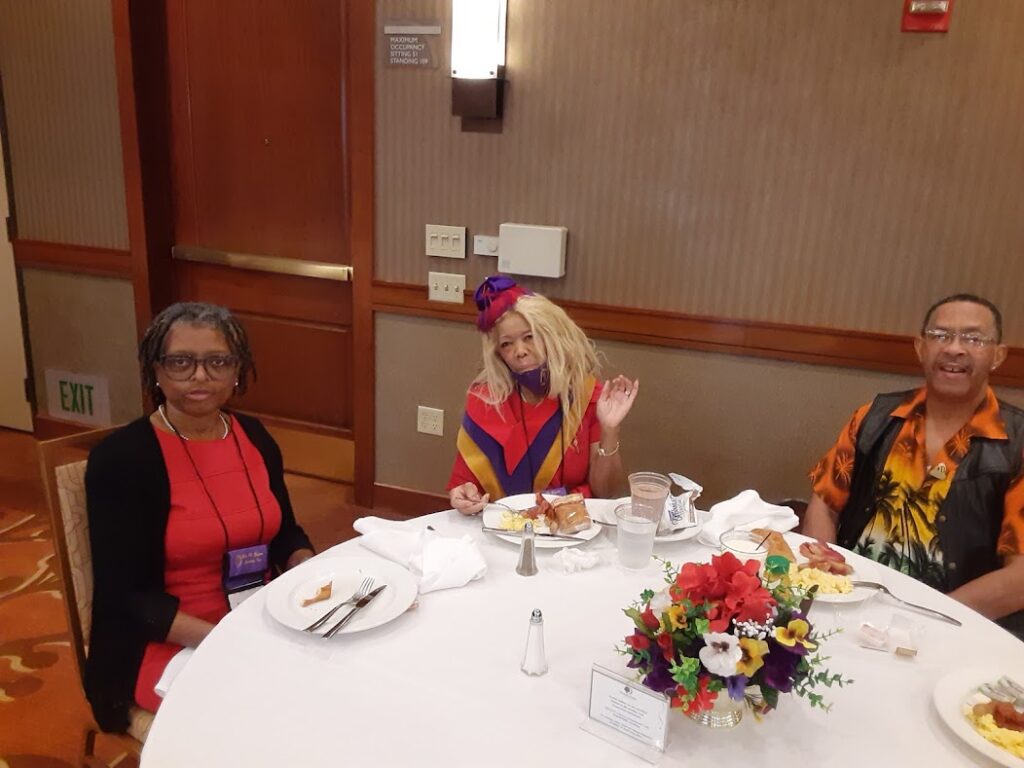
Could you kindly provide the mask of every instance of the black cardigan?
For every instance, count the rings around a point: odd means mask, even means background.
[[[165,535],[170,506],[169,478],[158,439],[148,418],[140,418],[107,437],[90,452],[85,478],[94,581],[92,624],[83,684],[97,722],[104,731],[125,731],[129,723],[128,709],[135,704],[134,689],[147,641],[164,641],[178,610],[178,599],[164,591]],[[262,457],[268,472],[270,488],[281,508],[281,529],[270,545],[271,563],[282,571],[294,551],[312,546],[302,529],[296,523],[285,483],[280,449],[258,419],[234,413],[235,418]]]

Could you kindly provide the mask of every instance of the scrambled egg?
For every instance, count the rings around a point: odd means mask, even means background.
[[[988,741],[1001,747],[1015,756],[1024,758],[1024,733],[999,727],[990,713],[980,716],[975,715],[972,707],[965,707],[965,715],[972,724],[977,732]]]
[[[543,515],[534,521],[520,513],[515,513],[508,511],[504,511],[499,522],[499,527],[505,530],[512,531],[521,531],[524,529],[526,522],[533,522],[535,531],[547,531],[546,519]]]
[[[822,595],[837,594],[843,594],[851,592],[853,588],[849,577],[831,574],[817,569],[809,568],[800,569],[795,565],[791,564],[789,574],[790,580],[793,585],[807,590],[814,586],[818,587],[817,593]]]

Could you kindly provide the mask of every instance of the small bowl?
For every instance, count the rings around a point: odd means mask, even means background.
[[[724,532],[719,539],[719,543],[723,551],[730,552],[742,561],[755,560],[763,564],[769,553],[763,535],[758,535],[748,531],[731,529]]]

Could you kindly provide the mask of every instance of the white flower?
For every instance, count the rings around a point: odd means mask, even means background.
[[[737,665],[743,657],[743,652],[736,637],[730,634],[710,632],[702,635],[707,645],[699,651],[699,660],[710,673],[725,677],[736,675]]]
[[[660,618],[662,613],[668,609],[672,605],[672,600],[668,593],[667,588],[655,594],[652,598],[649,605],[655,616]]]

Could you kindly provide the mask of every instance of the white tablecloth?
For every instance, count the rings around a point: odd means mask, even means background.
[[[622,610],[645,588],[663,584],[658,566],[633,574],[610,564],[567,576],[557,570],[550,550],[539,552],[539,575],[526,578],[514,573],[519,548],[479,532],[480,520],[445,511],[409,522],[410,527],[431,524],[444,536],[475,532],[489,565],[486,577],[465,587],[422,595],[415,608],[380,628],[325,640],[282,627],[265,611],[266,587],[223,620],[198,649],[161,706],[143,752],[142,768],[213,766],[523,766],[528,765],[641,766],[647,763],[578,728],[586,713],[591,665],[596,662],[619,669],[625,660],[613,650],[632,629]],[[876,597],[864,606],[815,606],[811,618],[821,626],[843,625],[849,628],[823,646],[833,669],[855,679],[853,686],[825,691],[835,707],[827,714],[794,696],[782,696],[779,709],[759,723],[749,714],[734,730],[711,731],[672,711],[668,746],[660,766],[940,766],[989,764],[945,728],[930,700],[935,681],[950,670],[974,663],[1024,669],[1024,644],[978,614],[908,578],[879,566],[886,584],[901,597],[942,610],[965,622],[962,628],[926,618]],[[919,656],[911,660],[856,646],[852,631],[862,618],[886,617],[896,611],[922,627]],[[549,673],[530,678],[520,671],[530,612],[543,609]],[[694,542],[658,545],[655,553],[677,562],[707,559],[712,551]],[[615,534],[605,531],[585,548],[613,548]],[[328,551],[368,554],[354,539]]]

